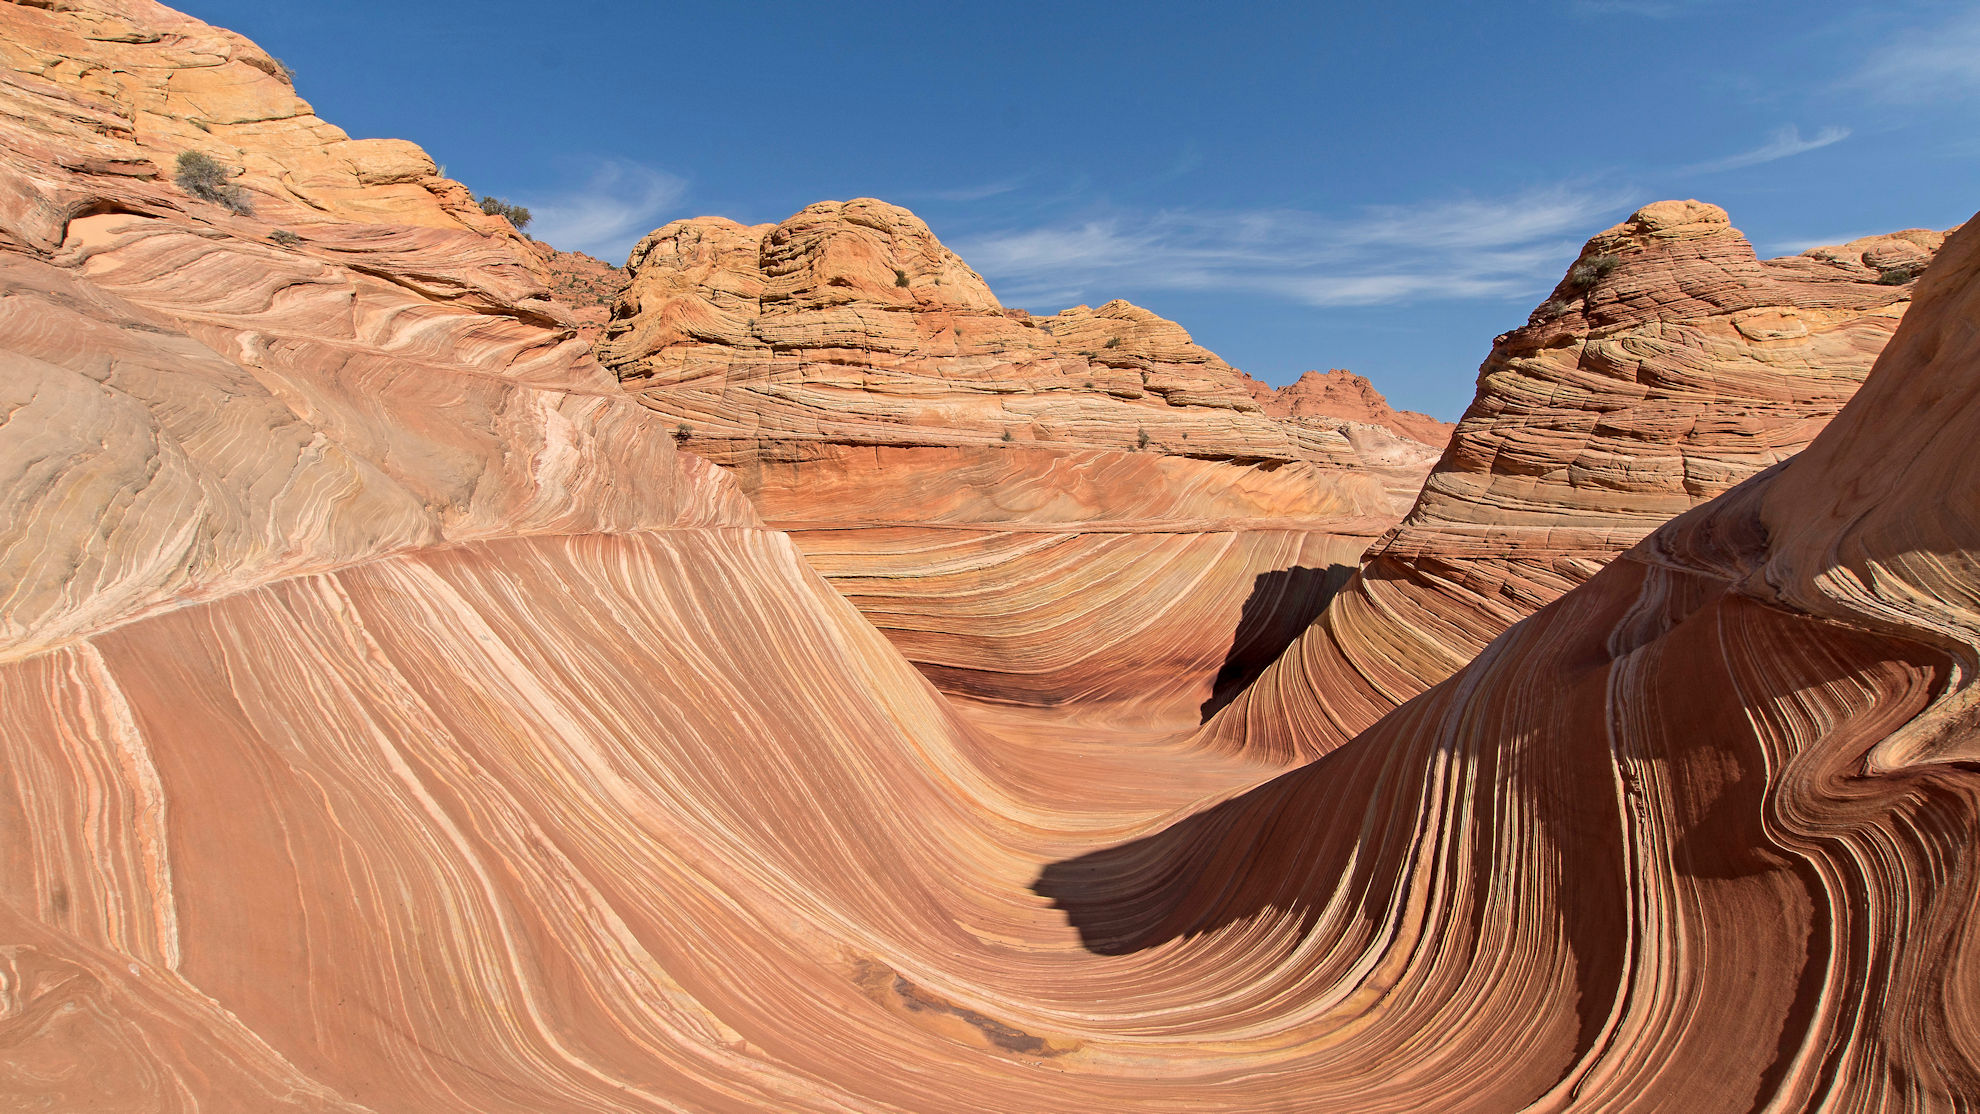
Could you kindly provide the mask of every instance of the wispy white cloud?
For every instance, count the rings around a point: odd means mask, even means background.
[[[1872,52],[1852,82],[1887,101],[1914,102],[1960,97],[1980,96],[1980,9],[1968,8],[1944,24],[1907,30]]]
[[[686,192],[686,182],[677,176],[626,160],[608,159],[597,163],[583,185],[558,194],[523,198],[533,216],[530,234],[561,249],[582,251],[613,262],[621,262],[640,238],[665,221]]]
[[[952,202],[970,202],[982,200],[1012,192],[1024,184],[1026,176],[1020,176],[958,188],[910,192],[899,195],[910,200],[920,198]]]
[[[1837,126],[1825,127],[1811,137],[1804,139],[1796,126],[1788,126],[1775,130],[1764,143],[1745,152],[1680,168],[1679,173],[1698,174],[1713,173],[1765,164],[1831,145],[1847,138],[1852,134],[1850,128]]]
[[[1560,186],[1494,199],[1461,198],[1423,204],[1367,207],[1349,218],[1333,218],[1299,210],[1112,212],[1078,221],[1005,231],[958,241],[956,249],[1013,301],[1041,306],[1141,289],[1249,291],[1318,306],[1386,305],[1422,300],[1509,297],[1548,290],[1585,239],[1620,208],[1620,192]]]

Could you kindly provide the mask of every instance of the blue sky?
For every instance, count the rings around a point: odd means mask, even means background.
[[[1523,322],[1589,237],[1649,200],[1690,196],[1724,205],[1765,256],[1903,227],[1955,225],[1980,208],[1980,4],[1931,0],[1855,3],[1671,0],[1306,4],[686,4],[472,0],[180,0],[184,11],[251,37],[295,69],[301,95],[352,135],[414,139],[468,186],[530,205],[540,238],[620,261],[639,235],[677,217],[716,213],[751,223],[778,221],[812,201],[871,195],[911,207],[988,280],[1004,302],[1041,312],[1123,296],[1174,319],[1233,364],[1277,384],[1309,368],[1347,367],[1367,375],[1398,405],[1456,418],[1494,335]]]

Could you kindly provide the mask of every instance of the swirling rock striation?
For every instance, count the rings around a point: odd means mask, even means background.
[[[1916,229],[1763,262],[1718,207],[1688,200],[1651,204],[1590,241],[1555,292],[1524,327],[1499,337],[1479,373],[1478,393],[1407,518],[1372,546],[1359,570],[1322,615],[1250,691],[1204,731],[1202,745],[1262,756],[1315,756],[1351,737],[1394,706],[1452,674],[1506,627],[1585,580],[1659,524],[1798,452],[1851,397],[1910,303],[1912,288],[1945,234]]]
[[[1326,570],[1347,565],[1408,506],[1436,450],[1396,430],[1409,424],[1389,410],[1275,419],[1245,389],[1249,381],[1170,322],[1122,300],[1041,317],[1001,306],[981,278],[905,209],[865,199],[812,205],[779,225],[747,227],[717,217],[678,221],[652,233],[631,254],[632,279],[600,352],[631,390],[672,422],[683,446],[730,469],[768,523],[788,529],[816,566],[945,690],[1009,710],[1085,707],[1099,720],[1156,733],[1193,728],[1204,708],[1261,668],[1338,583]]]

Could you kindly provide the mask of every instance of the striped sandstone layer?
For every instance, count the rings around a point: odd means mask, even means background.
[[[1526,326],[1498,338],[1479,373],[1478,393],[1408,516],[1373,546],[1348,584],[1256,685],[1204,729],[1201,745],[1265,757],[1316,756],[1353,736],[1398,704],[1448,677],[1508,626],[1582,582],[1658,525],[1800,451],[1855,392],[1911,301],[1912,288],[1945,234],[1916,229],[1763,262],[1718,207],[1689,200],[1654,203],[1589,241],[1568,275]]]
[[[675,222],[648,236],[631,254],[632,278],[600,353],[644,403],[668,417],[685,447],[730,469],[768,523],[788,530],[813,563],[946,692],[984,703],[984,715],[1046,710],[1055,732],[1076,721],[1152,734],[1183,732],[1272,658],[1312,615],[1371,540],[1407,509],[1437,449],[1369,420],[1270,417],[1243,387],[1247,380],[1169,321],[1122,301],[1040,317],[1003,307],[980,278],[909,211],[874,200],[814,204],[781,224],[748,227],[714,217]]]

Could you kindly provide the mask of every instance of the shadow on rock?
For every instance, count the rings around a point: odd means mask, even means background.
[[[1255,680],[1321,614],[1329,600],[1347,583],[1355,568],[1338,563],[1324,567],[1297,566],[1258,574],[1247,598],[1230,647],[1215,680],[1211,696],[1200,707],[1201,722],[1207,722]]]

